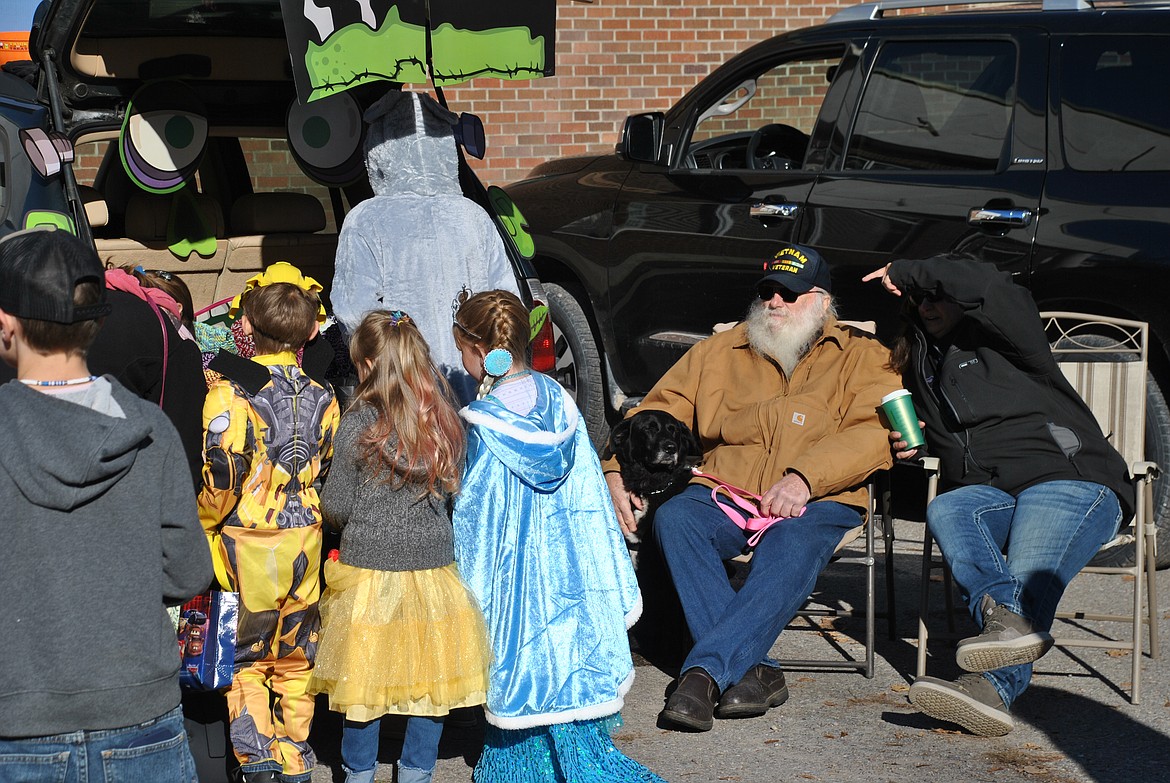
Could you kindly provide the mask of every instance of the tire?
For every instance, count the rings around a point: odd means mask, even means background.
[[[571,395],[585,420],[590,439],[595,448],[600,450],[608,439],[609,427],[605,406],[604,382],[597,344],[590,324],[576,297],[559,284],[547,283],[543,285],[549,299],[549,310],[554,333],[556,363],[552,375]]]
[[[1164,471],[1170,469],[1170,410],[1161,389],[1153,376],[1149,375],[1147,380],[1146,404],[1145,454],[1147,460],[1154,462]],[[1154,518],[1157,529],[1157,567],[1161,569],[1170,566],[1170,482],[1164,476],[1154,481]],[[1131,540],[1102,550],[1091,560],[1091,565],[1126,567],[1134,565],[1136,548]]]

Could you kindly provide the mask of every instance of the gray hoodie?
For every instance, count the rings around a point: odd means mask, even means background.
[[[208,587],[212,577],[209,551],[200,526],[187,461],[175,429],[161,411],[109,379],[113,404],[96,407],[123,412],[124,419],[48,395],[13,380],[0,386],[0,510],[0,733],[4,737],[28,737],[135,725],[164,714],[179,704],[179,655],[174,628],[165,610]]]

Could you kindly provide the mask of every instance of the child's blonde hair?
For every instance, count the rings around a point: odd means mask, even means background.
[[[458,491],[465,446],[465,433],[451,399],[451,390],[432,362],[428,346],[412,319],[401,311],[373,311],[366,315],[351,337],[350,352],[352,362],[364,376],[356,388],[353,399],[371,405],[377,412],[377,422],[359,437],[359,456],[376,474],[388,469],[391,475],[385,480],[397,489],[413,474],[425,473],[425,495],[440,496]],[[391,436],[397,440],[392,459],[385,453]]]
[[[492,290],[472,295],[466,288],[457,298],[457,309],[454,319],[453,331],[458,346],[472,345],[479,346],[486,351],[502,348],[510,352],[513,358],[511,373],[529,367],[529,311],[515,294],[502,290]],[[480,388],[480,397],[487,392],[494,380],[490,375],[485,375]]]
[[[312,336],[317,326],[317,315],[321,304],[317,294],[289,283],[273,283],[248,290],[242,297],[241,305],[243,312],[252,326],[256,352],[262,354],[299,350]]]

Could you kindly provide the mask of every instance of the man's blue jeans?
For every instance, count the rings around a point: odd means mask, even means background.
[[[927,509],[927,523],[977,624],[983,626],[979,605],[984,595],[1030,620],[1037,629],[1050,631],[1059,602],[1069,582],[1116,533],[1122,517],[1117,497],[1109,488],[1090,482],[1050,481],[1027,488],[1014,497],[1002,490],[982,485],[956,488],[937,497]],[[985,675],[994,685],[1008,707],[1027,687],[1032,674],[1031,664],[998,669]]]
[[[756,664],[776,665],[766,657],[780,633],[808,599],[821,572],[847,531],[862,523],[859,510],[831,501],[811,502],[801,517],[784,520],[769,528],[755,547],[750,574],[738,593],[731,586],[723,562],[745,551],[747,535],[711,500],[711,488],[693,484],[656,510],[653,530],[664,555],[695,644],[683,664],[682,671],[699,666],[713,678],[721,692],[738,681]]]
[[[64,783],[139,783],[143,781],[162,783],[197,783],[196,768],[189,749],[181,709],[177,707],[162,716],[135,726],[106,730],[81,731],[44,737],[13,739],[0,738],[0,781],[60,781]]]
[[[399,763],[400,767],[427,772],[433,770],[437,761],[439,746],[444,723],[444,717],[412,716],[408,719]],[[347,720],[344,722],[341,748],[343,765],[347,772],[373,771],[377,766],[380,729],[380,719],[364,723]]]

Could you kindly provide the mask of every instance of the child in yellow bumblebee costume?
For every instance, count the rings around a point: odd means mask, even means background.
[[[208,367],[222,376],[211,383],[204,408],[205,460],[199,506],[201,521],[209,539],[218,582],[241,595],[234,682],[227,694],[231,742],[246,782],[308,783],[316,760],[308,741],[315,700],[306,692],[315,657],[319,624],[318,605],[322,536],[318,494],[313,485],[329,464],[340,411],[328,383],[311,378],[297,365],[296,352],[317,334],[320,285],[282,262],[251,281],[241,298],[243,328],[256,342],[256,355],[250,360],[221,351]]]

